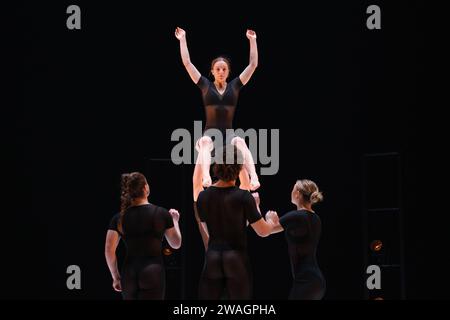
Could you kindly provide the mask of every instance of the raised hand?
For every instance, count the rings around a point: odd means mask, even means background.
[[[172,218],[175,222],[178,222],[179,220],[180,215],[178,211],[175,209],[170,209],[169,212],[171,214]]]
[[[175,31],[175,37],[179,40],[181,40],[186,37],[186,31],[181,28],[177,27]]]
[[[256,39],[256,35],[255,31],[248,29],[247,28],[246,36],[249,40]]]

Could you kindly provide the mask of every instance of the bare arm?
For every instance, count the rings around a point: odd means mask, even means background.
[[[201,168],[200,164],[196,164],[194,169],[193,180],[193,191],[194,209],[194,213],[196,221],[198,225],[199,230],[205,250],[206,251],[208,247],[209,235],[207,229],[206,224],[202,223],[198,213],[198,208],[196,203],[198,198],[200,194],[204,189],[202,182],[202,177]]]
[[[113,288],[117,291],[121,291],[120,276],[117,264],[117,260],[116,251],[120,238],[118,232],[112,230],[108,230],[106,237],[105,246],[105,256],[109,270],[113,279]]]
[[[181,233],[179,227],[178,220],[179,222],[179,215],[178,211],[174,209],[170,209],[169,212],[171,214],[173,221],[174,226],[172,228],[166,229],[165,234],[165,236],[170,246],[175,249],[179,249],[181,246],[182,240]]]
[[[180,44],[180,52],[183,64],[185,67],[189,75],[194,83],[198,83],[199,80],[201,76],[200,72],[197,69],[191,62],[186,39],[186,32],[182,29],[178,27],[177,27],[175,31],[175,35],[178,40],[179,40]]]
[[[209,238],[209,234],[208,230],[207,225],[205,222],[201,222],[201,226],[203,229],[204,233],[204,237],[205,251],[207,250],[208,246]]]
[[[283,227],[278,223],[279,224],[276,224],[274,225],[271,233],[274,234],[274,233],[278,233],[284,231]]]
[[[252,227],[258,235],[258,236],[262,237],[266,237],[270,235],[272,232],[273,228],[273,224],[271,220],[267,220],[267,221],[263,218],[262,218],[257,221],[251,224]]]
[[[198,211],[198,207],[197,209],[195,202],[194,205],[194,213],[196,221],[198,225],[199,230],[205,250],[206,251],[208,247],[209,236],[207,228],[206,223],[202,222],[199,216]],[[199,192],[194,196],[194,200],[197,200]],[[194,188],[194,193],[195,191],[195,186]],[[200,188],[203,189],[203,187]]]
[[[241,81],[244,85],[249,81],[255,70],[258,64],[258,54],[256,38],[256,33],[252,30],[247,30],[247,31],[246,35],[249,40],[250,46],[250,53],[249,64],[240,75],[239,77]]]

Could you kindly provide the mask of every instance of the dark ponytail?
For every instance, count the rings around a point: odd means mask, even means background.
[[[123,233],[122,227],[122,223],[123,217],[126,211],[131,205],[134,199],[144,197],[145,193],[144,188],[147,183],[146,179],[144,175],[138,172],[131,173],[122,174],[121,179],[121,196],[120,217],[118,227],[120,232]]]
[[[121,206],[120,211],[122,215],[125,211],[131,204],[131,197],[130,197],[128,189],[129,189],[128,183],[130,176],[130,174],[126,173],[121,175]]]

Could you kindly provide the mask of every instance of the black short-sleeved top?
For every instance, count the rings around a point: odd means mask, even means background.
[[[291,211],[282,216],[279,221],[285,232],[286,239],[287,241],[293,274],[296,274],[304,268],[316,267],[317,263],[316,256],[316,252],[321,233],[321,221],[318,215],[315,213],[304,210],[294,210],[296,211]]]
[[[173,227],[173,221],[171,215],[166,209],[150,204],[129,207],[123,214],[122,229],[120,233],[118,226],[120,218],[120,214],[116,214],[111,220],[108,229],[117,231],[122,237],[126,245],[128,256],[160,256],[163,237],[166,230]]]
[[[257,209],[255,200],[249,191],[242,190],[235,186],[223,188],[212,186],[200,193],[197,202],[199,217],[202,222],[206,222],[209,234],[209,247],[220,246],[227,246],[233,249],[246,249],[247,245],[246,229],[247,221],[251,224],[262,218]]]
[[[226,129],[233,129],[233,119],[238,100],[239,92],[243,85],[243,84],[238,76],[228,83],[223,94],[220,94],[214,83],[202,75],[196,85],[201,89],[206,116],[206,120],[205,131],[211,128],[215,128],[220,130],[224,133]]]

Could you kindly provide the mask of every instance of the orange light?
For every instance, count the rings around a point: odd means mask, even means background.
[[[372,300],[385,300],[381,297],[377,297]]]
[[[371,242],[370,247],[372,251],[377,252],[381,251],[381,250],[383,246],[383,244],[381,240],[375,240]]]
[[[171,249],[169,248],[164,248],[163,250],[163,254],[166,256],[168,256],[172,254],[173,253]]]

